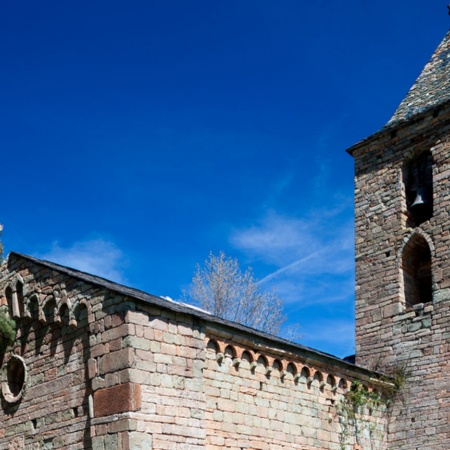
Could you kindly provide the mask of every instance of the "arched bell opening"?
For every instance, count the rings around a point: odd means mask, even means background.
[[[431,218],[433,215],[433,167],[434,161],[431,153],[429,150],[421,153],[406,164],[404,168],[404,180],[406,199],[406,204],[408,216],[408,221],[407,225],[411,227],[415,227],[420,225]]]
[[[416,232],[407,243],[403,249],[402,258],[402,265],[404,292],[405,306],[410,308],[418,304],[431,302],[432,298],[432,283],[431,252],[428,243],[424,237]]]

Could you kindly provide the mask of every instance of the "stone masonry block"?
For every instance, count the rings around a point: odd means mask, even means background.
[[[139,312],[130,310],[129,312],[128,310],[125,316],[125,321],[128,323],[132,323],[138,325],[148,325],[149,321],[149,316],[145,313]]]
[[[123,384],[99,390],[94,393],[94,413],[95,417],[102,417],[126,412],[137,411],[141,409],[141,386],[132,382]]]
[[[122,442],[122,450],[153,450],[152,435],[146,433],[138,432],[132,432],[124,435],[124,439]]]
[[[99,374],[101,375],[112,372],[131,367],[134,364],[135,360],[134,350],[131,348],[126,348],[119,351],[113,352],[105,355],[100,359],[99,368]]]
[[[402,305],[399,303],[394,303],[388,305],[383,308],[383,317],[386,318],[394,316],[402,312]]]

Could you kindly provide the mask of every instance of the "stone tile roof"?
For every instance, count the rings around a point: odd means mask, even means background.
[[[387,126],[394,125],[399,122],[408,120],[412,117],[438,105],[447,102],[450,98],[450,31],[449,31],[432,56],[431,60],[427,64],[418,78],[387,124]]]

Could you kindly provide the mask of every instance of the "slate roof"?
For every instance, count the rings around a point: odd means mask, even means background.
[[[450,30],[449,30],[418,78],[387,124],[387,126],[394,125],[401,121],[405,121],[416,115],[450,100]]]

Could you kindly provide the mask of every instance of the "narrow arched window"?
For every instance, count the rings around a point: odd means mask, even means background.
[[[414,234],[403,249],[402,261],[402,265],[404,288],[405,303],[407,307],[411,307],[417,304],[430,302],[432,299],[432,286],[431,263],[431,254],[429,246],[426,240],[418,234]]]
[[[418,226],[432,217],[433,213],[433,178],[432,174],[433,162],[431,151],[425,151],[414,158],[405,166],[404,175],[404,179],[408,217],[411,226]]]
[[[7,303],[8,309],[11,318],[12,316],[13,318],[13,292],[11,286],[8,285],[5,290],[5,295]]]
[[[24,309],[24,300],[23,287],[24,289],[23,283],[21,280],[17,280],[16,286],[17,300],[17,304],[15,305],[17,309],[17,313],[18,317],[23,317]]]

